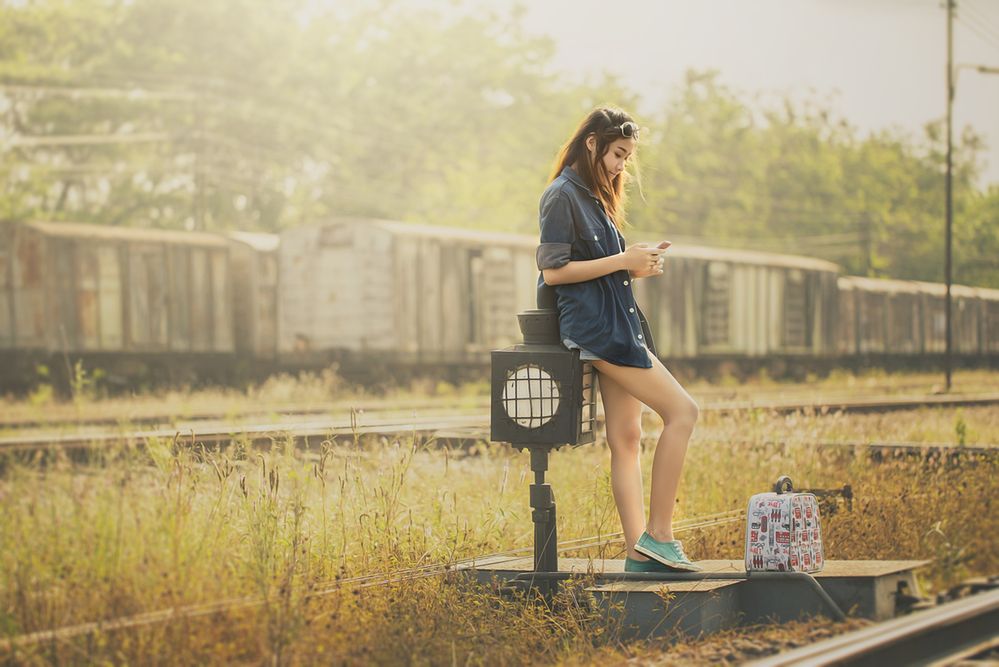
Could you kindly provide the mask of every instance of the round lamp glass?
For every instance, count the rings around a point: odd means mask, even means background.
[[[558,384],[547,371],[535,364],[528,364],[508,372],[502,394],[502,404],[507,415],[522,427],[535,428],[542,426],[550,421],[558,411],[560,396]]]

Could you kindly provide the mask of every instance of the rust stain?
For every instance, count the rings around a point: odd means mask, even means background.
[[[21,286],[27,288],[40,286],[42,282],[42,263],[40,241],[36,238],[22,238],[17,248],[17,255],[20,272]]]
[[[98,310],[97,293],[93,290],[81,290],[77,290],[77,301],[79,332],[82,338],[89,343],[96,343],[98,335]]]

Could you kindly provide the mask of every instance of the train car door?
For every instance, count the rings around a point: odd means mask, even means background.
[[[129,333],[131,346],[136,350],[158,350],[166,347],[168,338],[167,285],[166,280],[167,274],[163,246],[151,244],[135,244],[130,246],[128,255],[129,279],[128,283]]]

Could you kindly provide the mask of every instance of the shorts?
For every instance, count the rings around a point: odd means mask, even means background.
[[[578,349],[580,352],[580,361],[586,361],[603,360],[602,358],[580,346],[568,338],[563,338],[563,344],[569,349]]]

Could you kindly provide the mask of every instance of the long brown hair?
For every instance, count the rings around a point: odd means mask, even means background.
[[[635,122],[625,111],[611,107],[598,107],[585,117],[568,141],[561,147],[554,163],[549,182],[557,178],[566,166],[575,165],[580,176],[603,205],[609,217],[619,229],[623,229],[626,224],[624,211],[627,199],[625,184],[630,176],[628,168],[612,178],[608,175],[602,159],[615,140],[622,138],[621,127],[624,122]],[[592,153],[586,148],[586,138],[595,134],[596,146]],[[637,169],[637,162],[632,158],[630,169]]]

